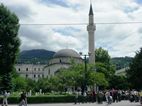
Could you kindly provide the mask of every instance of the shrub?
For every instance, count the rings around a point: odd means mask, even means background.
[[[53,96],[35,96],[27,97],[28,104],[29,103],[34,103],[32,104],[37,103],[69,103],[74,102],[74,96],[62,96],[64,95],[60,96],[55,96],[57,95]],[[8,103],[11,104],[18,104],[20,102],[19,99],[21,97],[15,96],[11,96],[9,97],[8,98]],[[0,103],[2,103],[2,99],[4,98],[0,97]]]

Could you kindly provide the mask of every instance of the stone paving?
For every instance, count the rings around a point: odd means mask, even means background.
[[[109,105],[104,102],[103,104],[91,103],[79,103],[81,104],[77,103],[79,104],[69,103],[63,103],[53,104],[55,103],[51,104],[28,104],[28,106],[137,106],[142,106],[142,105],[140,105],[140,103],[139,102],[135,103],[131,103],[128,101],[122,101],[118,103],[113,103]],[[10,106],[18,106],[18,104],[16,105],[7,105]]]

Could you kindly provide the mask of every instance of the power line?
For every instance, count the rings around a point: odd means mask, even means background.
[[[138,22],[135,21],[133,22],[112,22],[106,23],[108,22],[104,23],[106,22],[102,23],[95,23],[98,24],[142,24],[142,22],[140,21],[136,21]]]
[[[42,25],[40,26],[45,25],[50,25],[48,26],[52,25],[50,26],[55,25],[87,25],[87,23],[57,23],[59,24],[55,23],[52,24],[48,23],[42,23],[36,24],[38,23],[32,24],[26,24],[22,23],[19,25],[40,25],[38,26]]]
[[[88,25],[88,23],[34,23],[36,24],[30,23],[21,23],[19,24],[24,26],[25,25],[32,25],[30,26],[36,25],[43,26],[44,25],[48,26],[61,25],[61,26],[64,25]],[[142,21],[135,21],[131,22],[133,21],[129,22],[130,21],[126,22],[97,22],[93,24],[142,24]]]
[[[20,25],[25,26],[55,26],[53,25],[57,26],[55,25],[59,26],[72,25],[88,25],[88,23],[19,23]],[[124,25],[125,24],[142,24],[142,21],[135,21],[131,22],[133,21],[129,22],[130,21],[126,22],[97,22],[93,24],[113,24],[111,25],[115,24],[114,25],[120,24]],[[19,25],[17,24],[8,24],[8,26],[11,25]],[[0,25],[1,27],[1,23]]]

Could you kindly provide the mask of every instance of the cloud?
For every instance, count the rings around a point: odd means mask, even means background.
[[[88,49],[88,33],[86,29],[88,21],[88,16],[89,8],[90,4],[88,0],[30,0],[2,0],[1,2],[8,7],[11,11],[15,12],[20,19],[21,26],[20,27],[19,36],[22,42],[21,50],[34,49],[46,49],[50,50],[57,51],[61,49],[68,48],[74,49],[78,52],[82,52],[87,53]],[[96,48],[101,47],[107,50],[112,57],[129,56],[134,56],[136,51],[141,47],[142,37],[142,24],[96,24],[95,41]],[[142,13],[141,0],[92,0],[93,4],[94,18],[95,23],[117,23],[122,22],[141,21]],[[87,24],[75,25],[45,25],[48,24],[74,24],[83,23]],[[29,24],[42,24],[40,25],[27,25]]]
[[[20,19],[24,20],[26,18],[30,18],[32,14],[35,14],[31,12],[33,11],[28,7],[25,5],[21,4],[19,5],[10,5],[9,7],[15,14],[16,12],[16,14]]]

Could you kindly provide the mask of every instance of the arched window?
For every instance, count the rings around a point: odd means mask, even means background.
[[[38,75],[38,78],[40,78],[40,75]]]
[[[26,74],[26,78],[28,78],[28,74]]]
[[[17,70],[20,71],[20,68]]]
[[[26,68],[26,71],[28,71],[28,68]]]
[[[48,71],[48,75],[50,75],[50,68]]]
[[[34,78],[36,78],[36,75],[34,73]]]

